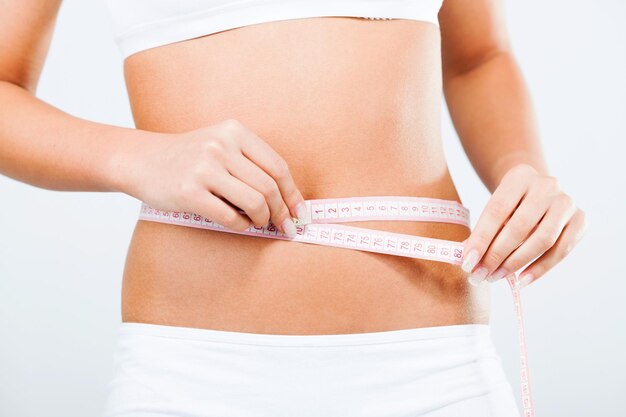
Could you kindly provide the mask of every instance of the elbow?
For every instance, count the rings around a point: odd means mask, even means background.
[[[34,74],[30,71],[4,71],[0,69],[0,83],[7,84],[20,88],[32,94],[32,95],[36,95],[39,79],[39,74]]]
[[[479,71],[484,68],[502,64],[507,65],[511,63],[515,63],[515,58],[512,52],[509,48],[493,48],[483,53],[457,60],[453,62],[444,63],[442,70],[444,88],[455,80],[465,78]]]

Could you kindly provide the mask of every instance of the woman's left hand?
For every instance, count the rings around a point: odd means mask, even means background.
[[[526,164],[519,164],[510,169],[503,177],[487,204],[471,234],[464,242],[463,271],[472,272],[469,278],[470,283],[476,285],[485,279],[491,282],[507,277],[534,259],[539,257],[521,272],[519,280],[520,288],[535,281],[564,258],[582,238],[586,228],[586,217],[584,212],[575,205],[572,198],[561,190],[558,180],[554,177],[541,174],[531,166]]]

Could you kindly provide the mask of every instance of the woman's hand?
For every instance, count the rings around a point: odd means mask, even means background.
[[[185,211],[199,214],[233,230],[242,231],[252,226],[251,222],[258,227],[267,225],[270,220],[286,234],[292,238],[297,233],[291,217],[305,217],[299,204],[304,200],[293,179],[286,163],[268,144],[236,120],[230,119],[218,124],[192,131],[178,134],[155,134],[140,143],[136,143],[118,162],[122,169],[125,183],[120,189],[153,207],[166,211]]]
[[[556,178],[539,174],[531,165],[521,164],[509,170],[504,176],[488,202],[471,234],[465,241],[464,259],[462,267],[466,272],[472,272],[469,278],[470,283],[476,285],[486,278],[490,283],[507,277],[534,259],[539,257],[522,271],[519,280],[520,287],[524,287],[539,278],[564,258],[581,239],[586,229],[585,213],[576,206],[571,197],[562,191]]]

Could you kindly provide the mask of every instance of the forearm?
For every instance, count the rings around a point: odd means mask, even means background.
[[[126,192],[118,156],[130,147],[147,138],[150,133],[139,130],[105,125],[80,119],[67,114],[38,99],[25,89],[7,82],[0,82],[0,154],[0,173],[20,181],[39,187],[53,190],[72,191],[117,191]]]
[[[477,173],[489,191],[493,192],[506,172],[513,166],[520,163],[526,163],[533,166],[538,171],[547,175],[548,171],[538,133],[537,124],[529,92],[515,58],[510,53],[502,52],[470,70],[459,74],[444,76],[444,92],[451,117],[464,149]]]

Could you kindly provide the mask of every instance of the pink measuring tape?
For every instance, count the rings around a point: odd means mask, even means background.
[[[454,223],[470,227],[469,210],[456,201],[427,198],[402,196],[368,196],[357,197],[305,200],[306,210],[306,218],[294,218],[298,235],[291,239],[279,231],[273,223],[260,227],[253,226],[243,231],[231,230],[209,219],[193,213],[161,211],[142,203],[138,219],[238,234],[345,248],[399,256],[445,262],[458,265],[462,263],[464,246],[459,242],[342,225],[336,223],[375,220],[392,220]],[[519,289],[515,275],[506,279],[511,287],[517,320],[520,360],[521,395],[523,410],[523,417],[534,417],[534,407],[532,399],[522,307]]]

